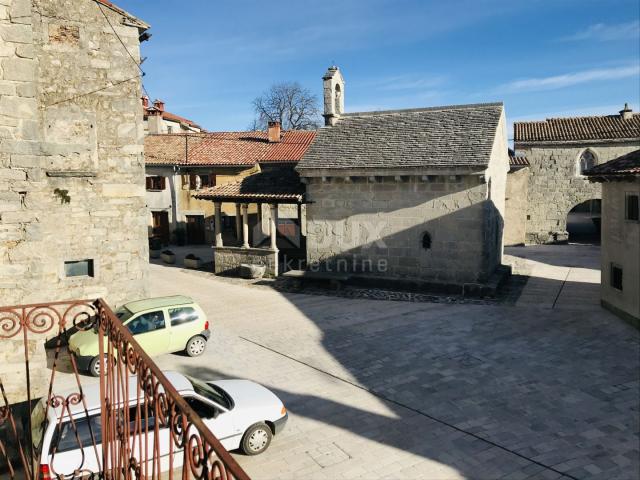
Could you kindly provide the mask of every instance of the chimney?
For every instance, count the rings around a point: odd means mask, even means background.
[[[271,143],[276,143],[280,142],[281,130],[281,126],[280,122],[276,121],[268,121],[268,141]]]
[[[162,100],[157,99],[153,102],[153,106],[160,112],[164,112],[164,108],[165,104]]]
[[[344,89],[345,81],[338,67],[336,66],[330,66],[323,77],[324,116],[325,120],[325,126],[332,126],[336,124],[344,110]]]
[[[141,97],[143,107],[146,109],[149,107],[149,97],[145,95]]]
[[[151,107],[148,111],[147,126],[149,134],[161,134],[166,133],[164,130],[164,122],[162,118],[162,114],[156,107]]]
[[[619,113],[622,119],[627,120],[632,118],[633,114],[632,109],[629,108],[627,103],[625,103],[624,107]]]

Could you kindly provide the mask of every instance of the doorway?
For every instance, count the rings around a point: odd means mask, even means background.
[[[168,212],[164,211],[152,211],[152,237],[159,238],[163,245],[169,245],[169,219]]]
[[[203,215],[186,215],[186,222],[187,244],[205,244],[205,221]]]
[[[569,235],[568,239],[570,243],[596,245],[600,244],[601,210],[601,199],[592,199],[581,203],[572,208],[567,217],[567,231]]]

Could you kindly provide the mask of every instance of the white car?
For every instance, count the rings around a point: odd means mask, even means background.
[[[248,380],[222,380],[206,382],[174,372],[163,372],[170,382],[195,411],[227,450],[240,449],[248,455],[260,454],[268,448],[273,437],[282,430],[288,418],[284,405],[276,395],[264,387]],[[71,475],[77,469],[92,472],[99,472],[99,463],[96,454],[102,457],[101,442],[100,403],[99,384],[83,388],[88,415],[86,416],[82,402],[77,405],[70,405],[70,410],[63,414],[61,408],[50,408],[45,419],[46,397],[38,403],[32,413],[32,427],[34,448],[40,463],[41,478],[51,478],[55,475]],[[159,447],[161,458],[161,471],[169,469],[170,435],[168,428],[160,428]],[[155,421],[152,412],[142,420],[149,426],[148,442],[149,452],[153,451],[154,439],[153,428]],[[137,399],[133,398],[129,404],[131,428],[133,433],[136,417]],[[138,436],[132,435],[132,445],[134,456],[139,459],[136,451],[143,446]],[[174,447],[174,468],[181,466],[183,455]],[[136,377],[131,377],[129,391],[136,392]],[[78,390],[58,394],[63,398]],[[93,446],[92,433],[96,440],[97,449]]]

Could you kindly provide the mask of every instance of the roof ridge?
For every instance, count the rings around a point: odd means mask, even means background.
[[[516,121],[514,121],[514,124],[529,124],[544,123],[549,121],[560,120],[574,120],[591,119],[614,118],[621,118],[619,114],[609,114],[607,115],[590,115],[567,117],[549,117],[542,120]],[[640,117],[640,112],[632,112],[632,117]]]
[[[481,107],[498,106],[503,107],[504,103],[501,101],[496,102],[490,102],[470,104],[448,105],[417,108],[384,110],[378,110],[366,112],[354,112],[344,113],[340,116],[343,117],[373,115],[379,115],[401,113],[417,113],[429,111],[434,111],[451,110],[473,108]]]

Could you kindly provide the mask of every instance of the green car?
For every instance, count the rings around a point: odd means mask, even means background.
[[[129,330],[146,353],[152,356],[172,352],[185,351],[187,355],[194,357],[200,355],[205,351],[206,343],[210,337],[209,323],[203,311],[191,298],[184,296],[169,296],[135,301],[125,304],[115,312],[118,317]],[[69,339],[69,348],[74,355],[79,369],[88,371],[92,376],[99,376],[100,370],[98,335],[95,330],[75,332]]]

